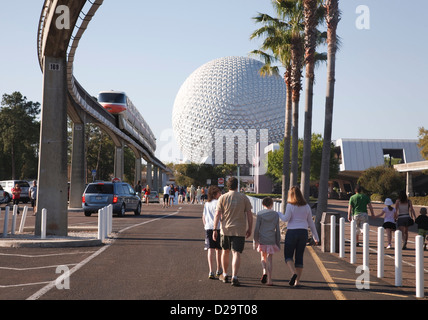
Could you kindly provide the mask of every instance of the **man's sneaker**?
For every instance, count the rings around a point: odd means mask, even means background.
[[[226,274],[226,276],[222,274],[219,276],[219,280],[225,283],[229,283],[229,278]]]
[[[215,273],[211,272],[209,274],[209,279],[216,279],[214,274]]]
[[[240,286],[240,282],[239,282],[238,278],[232,278],[231,286],[232,284],[232,286],[236,286],[236,287]]]
[[[216,273],[216,277],[219,278],[220,276],[220,274],[221,276],[223,272],[221,271],[217,271]]]

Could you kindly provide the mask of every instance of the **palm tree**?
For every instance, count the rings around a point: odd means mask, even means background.
[[[337,27],[340,20],[339,0],[325,0],[325,5],[326,12],[325,16],[327,25],[327,42],[328,46],[327,59],[327,91],[325,107],[324,143],[323,144],[322,159],[320,179],[318,203],[316,221],[317,228],[319,231],[322,214],[327,209],[328,193],[329,168],[331,147],[334,98],[335,80],[335,66],[337,47]]]
[[[298,165],[298,127],[299,111],[300,93],[302,89],[302,73],[304,58],[304,39],[303,8],[301,0],[285,0],[279,1],[273,0],[272,3],[279,17],[288,24],[288,32],[290,40],[291,67],[290,80],[292,92],[291,96],[292,102],[292,125],[291,160],[290,185],[297,185]]]
[[[305,28],[305,65],[306,73],[305,77],[306,81],[305,98],[305,116],[304,129],[303,154],[301,176],[301,188],[304,196],[308,201],[309,197],[310,174],[311,154],[312,120],[313,98],[313,90],[315,75],[314,71],[317,62],[326,60],[325,54],[317,54],[316,49],[317,45],[325,41],[325,34],[320,33],[317,28],[320,23],[324,20],[324,8],[321,4],[321,0],[303,0],[303,5]]]
[[[283,171],[282,176],[282,199],[286,199],[290,184],[290,156],[291,134],[292,101],[291,74],[291,53],[290,40],[289,25],[280,19],[274,18],[266,14],[261,14],[253,18],[256,22],[266,24],[254,32],[250,37],[251,40],[257,37],[266,36],[261,48],[263,50],[253,50],[251,54],[260,56],[265,62],[264,66],[260,69],[260,74],[264,76],[269,75],[279,75],[279,68],[272,63],[278,62],[285,68],[285,72],[284,76],[286,87],[287,96],[286,101],[286,109],[284,141]],[[281,210],[285,213],[285,201],[283,201]],[[272,54],[265,53],[266,50],[270,51]]]

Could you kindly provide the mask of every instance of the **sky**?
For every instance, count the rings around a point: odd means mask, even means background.
[[[157,1],[135,0],[105,0],[90,24],[79,45],[74,65],[74,75],[89,93],[96,96],[99,91],[112,89],[126,92],[150,126],[158,139],[157,157],[166,162],[178,162],[181,157],[175,147],[172,128],[172,112],[175,98],[183,82],[198,68],[209,61],[226,56],[247,56],[250,51],[259,48],[260,41],[250,40],[249,36],[258,27],[251,18],[259,12],[273,14],[271,0],[171,0]],[[418,139],[418,127],[428,128],[428,105],[426,97],[428,78],[428,43],[426,39],[428,28],[428,0],[341,0],[342,18],[337,29],[342,43],[337,55],[333,131],[333,139],[347,138],[376,139]],[[28,0],[12,1],[0,0],[2,4],[0,15],[0,29],[2,33],[2,47],[0,53],[0,95],[19,91],[31,101],[42,103],[42,75],[37,58],[37,27],[44,0]],[[326,66],[322,65],[316,69],[316,82],[314,91],[313,132],[323,134],[326,85]],[[303,137],[304,91],[301,92],[299,137]],[[356,10],[363,7],[364,12]]]

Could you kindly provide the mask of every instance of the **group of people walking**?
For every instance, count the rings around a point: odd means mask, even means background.
[[[233,286],[240,286],[238,274],[245,242],[253,233],[253,220],[251,203],[245,195],[238,192],[238,180],[232,176],[227,182],[228,192],[222,195],[219,187],[211,186],[208,190],[208,200],[205,205],[202,217],[206,233],[205,242],[208,253],[209,279],[218,279]],[[280,213],[273,210],[273,200],[269,198],[262,199],[264,209],[257,213],[257,218],[253,238],[253,248],[260,253],[262,272],[261,283],[272,286],[273,255],[280,251],[280,228],[279,219],[288,222],[284,245],[284,255],[285,261],[290,271],[289,286],[298,286],[303,272],[303,257],[308,237],[308,228],[310,228],[315,242],[319,243],[319,237],[312,218],[312,212],[298,187],[292,187],[289,192],[285,214]],[[231,278],[228,272],[230,261],[230,255],[232,255],[231,270]],[[216,265],[212,262],[216,259]]]
[[[418,226],[418,233],[424,237],[424,242],[428,232],[428,223],[427,210],[424,206],[420,210],[420,215],[417,217],[411,200],[407,196],[405,191],[400,192],[395,203],[389,198],[386,198],[384,203],[385,205],[380,214],[375,214],[369,197],[362,193],[361,187],[357,187],[355,190],[356,193],[350,198],[348,209],[348,221],[354,220],[356,222],[357,232],[357,247],[359,244],[359,236],[362,232],[364,223],[368,223],[368,211],[370,211],[372,217],[380,217],[384,216],[384,220],[383,227],[386,231],[388,244],[387,249],[392,248],[392,235],[393,231],[400,230],[402,234],[403,245],[402,249],[407,249],[408,235],[408,230],[415,222]],[[423,246],[426,250],[426,245]]]
[[[207,251],[207,255],[210,279],[218,279],[233,286],[240,286],[238,275],[241,262],[241,255],[244,249],[245,241],[253,235],[253,249],[260,253],[262,272],[261,283],[272,286],[273,255],[280,251],[280,220],[287,222],[287,230],[284,242],[284,260],[290,272],[289,286],[298,287],[303,273],[303,257],[309,237],[309,228],[313,239],[318,245],[319,237],[312,216],[312,211],[298,187],[293,187],[289,189],[285,214],[273,210],[273,200],[269,197],[262,200],[263,209],[256,214],[257,218],[253,234],[253,225],[252,209],[249,199],[243,194],[238,192],[238,180],[232,176],[227,182],[228,192],[224,195],[217,186],[211,186],[208,190],[208,198],[203,210],[202,218],[205,231],[205,247]],[[392,231],[399,229],[403,236],[403,249],[407,248],[408,228],[414,223],[418,223],[419,233],[425,239],[428,233],[428,222],[427,209],[422,207],[417,218],[411,201],[407,196],[405,192],[401,192],[395,204],[389,198],[385,200],[385,206],[380,213],[376,215],[369,197],[361,192],[361,187],[356,187],[356,194],[349,199],[348,214],[348,221],[356,220],[357,230],[357,239],[362,232],[364,223],[368,222],[368,211],[374,217],[384,217],[383,227],[387,230],[388,244],[387,248],[391,248]],[[231,263],[231,276],[227,271]],[[230,254],[233,258],[230,264]]]

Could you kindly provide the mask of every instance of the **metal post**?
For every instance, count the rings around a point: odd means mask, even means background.
[[[352,220],[350,226],[351,224],[351,239],[350,258],[350,262],[351,264],[355,264],[356,262],[356,225],[355,220]]]
[[[377,277],[379,278],[383,278],[384,274],[384,228],[379,226],[378,231],[378,239],[377,258],[377,263],[378,267],[377,268]]]
[[[419,298],[424,298],[424,266],[423,268],[424,262],[424,252],[423,248],[424,244],[424,237],[420,235],[419,235],[415,237],[416,249],[416,297]]]
[[[395,286],[401,286],[402,284],[402,235],[401,231],[397,230],[396,232],[395,230]]]
[[[4,223],[3,234],[3,238],[6,238],[8,233],[8,227],[9,211],[10,210],[9,206],[6,206],[5,211]]]
[[[336,216],[332,215],[330,219],[330,253],[335,253],[336,249],[335,247],[336,245]]]
[[[339,233],[340,240],[339,245],[340,245],[339,250],[339,254],[340,258],[344,258],[345,256],[345,218],[341,217],[339,221],[340,226],[338,227],[340,228]]]

